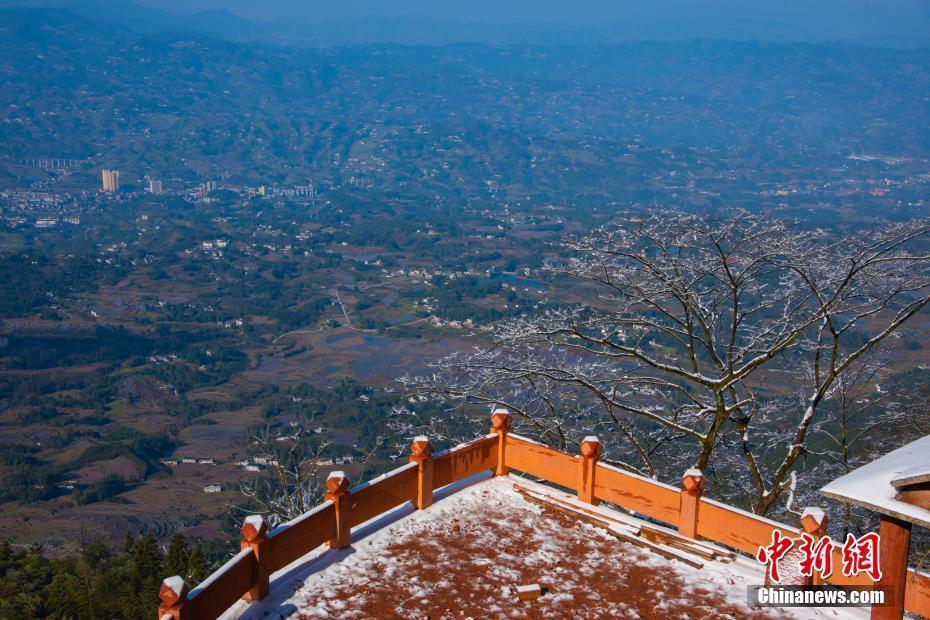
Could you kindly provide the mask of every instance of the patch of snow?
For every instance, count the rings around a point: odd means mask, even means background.
[[[166,578],[163,582],[170,590],[174,592],[176,596],[180,597],[184,587],[185,583],[184,579],[179,576],[171,576],[173,577]]]
[[[816,507],[807,507],[802,511],[801,519],[802,519],[808,516],[812,517],[816,522],[819,525],[823,523],[826,516],[824,510]]]
[[[252,526],[256,532],[260,531],[262,526],[265,521],[263,515],[250,515],[245,518],[244,523]]]

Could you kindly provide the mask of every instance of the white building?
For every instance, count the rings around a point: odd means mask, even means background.
[[[119,191],[119,178],[120,174],[118,170],[102,169],[102,188],[104,192],[115,193]]]

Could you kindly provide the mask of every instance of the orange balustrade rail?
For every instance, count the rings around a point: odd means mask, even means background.
[[[192,591],[179,576],[165,579],[160,593],[159,620],[192,620],[215,619],[240,599],[259,600],[269,592],[269,576],[325,543],[338,550],[351,544],[351,529],[408,502],[422,510],[431,504],[434,491],[488,469],[501,476],[512,469],[577,492],[579,499],[590,503],[607,502],[678,529],[683,536],[707,540],[751,555],[771,541],[773,529],[795,539],[803,531],[815,536],[824,535],[826,523],[804,518],[799,529],[703,497],[704,480],[700,470],[688,470],[682,480],[681,489],[598,462],[601,453],[599,441],[591,436],[582,443],[580,455],[571,455],[511,433],[511,418],[506,410],[494,410],[491,434],[434,455],[427,437],[417,437],[412,444],[411,462],[350,490],[344,474],[335,471],[327,481],[326,502],[307,513],[270,531],[261,517],[249,517],[242,529],[242,550]],[[930,618],[930,575],[910,569],[906,578],[905,610]],[[846,578],[837,570],[826,582],[837,585],[872,585],[867,576]]]

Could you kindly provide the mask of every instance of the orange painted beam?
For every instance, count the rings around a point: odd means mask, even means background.
[[[577,491],[578,485],[579,457],[566,454],[557,450],[518,436],[511,434],[506,437],[505,466],[509,469],[513,469],[524,472],[573,490]]]
[[[407,502],[416,502],[418,489],[418,467],[414,462],[404,466],[351,490],[348,501],[349,527],[353,527],[395,508]]]
[[[434,454],[433,459],[433,488],[437,489],[486,470],[496,470],[498,463],[498,435],[488,435],[483,437],[440,453]]]
[[[699,537],[731,547],[750,555],[755,555],[759,547],[770,544],[773,530],[778,528],[786,537],[799,538],[800,530],[726,505],[703,497],[700,501],[700,513],[697,529],[697,533]]]
[[[881,606],[873,606],[871,612],[871,620],[901,620],[905,610],[905,590],[908,571],[908,558],[911,527],[910,523],[882,514],[879,527],[880,545],[880,563],[882,579],[876,584],[885,590],[885,604]]]
[[[336,534],[336,518],[334,505],[330,502],[326,502],[309,512],[275,529],[269,537],[271,544],[271,566],[273,571],[279,570],[319,546],[335,538]]]
[[[192,591],[188,602],[191,620],[212,620],[220,616],[231,606],[244,596],[253,586],[256,577],[257,565],[254,555],[250,551],[246,550],[235,556],[205,582]]]
[[[607,464],[598,463],[595,483],[595,494],[600,500],[612,503],[632,511],[666,523],[673,527],[678,526],[680,511],[680,490],[644,477],[623,471]]]

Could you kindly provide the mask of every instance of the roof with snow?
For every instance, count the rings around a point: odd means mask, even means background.
[[[927,482],[930,478],[930,435],[900,448],[830,483],[820,491],[824,496],[846,503],[853,504],[924,527],[930,528],[930,509],[900,500],[900,491],[906,486]]]
[[[433,505],[419,512],[407,504],[355,527],[350,548],[338,550],[321,546],[272,575],[270,595],[255,603],[239,602],[222,617],[241,619],[339,617],[573,617],[614,617],[865,618],[868,611],[853,609],[754,609],[747,607],[747,586],[760,584],[763,568],[753,560],[701,541],[680,546],[668,544],[675,533],[626,513],[579,502],[576,497],[513,475],[492,477],[486,472],[436,491]],[[536,598],[536,584],[543,595]]]

